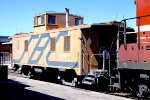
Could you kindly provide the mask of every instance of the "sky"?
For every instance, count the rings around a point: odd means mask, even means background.
[[[69,8],[71,14],[76,14],[81,16],[84,17],[84,24],[90,24],[100,22],[115,21],[113,20],[120,21],[125,18],[128,18],[135,17],[136,14],[134,0],[0,0],[0,35],[7,36],[11,36],[15,34],[15,33],[24,32],[33,32],[33,19],[34,15],[40,13],[48,11],[63,12],[65,12],[65,8]],[[131,26],[134,26],[134,21],[127,23]]]

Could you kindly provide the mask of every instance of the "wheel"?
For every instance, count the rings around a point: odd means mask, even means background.
[[[71,86],[73,87],[76,87],[78,85],[78,81],[77,78],[74,78],[74,80],[72,80],[71,84],[72,82]]]
[[[139,97],[147,97],[150,91],[148,88],[148,86],[142,84],[142,85],[137,86],[139,87],[139,93],[136,95]]]
[[[28,78],[32,78],[33,76],[33,74],[29,71],[27,76]]]

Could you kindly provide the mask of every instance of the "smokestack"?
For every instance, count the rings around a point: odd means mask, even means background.
[[[68,8],[64,8],[66,9],[66,27],[70,26],[69,25],[69,9]]]

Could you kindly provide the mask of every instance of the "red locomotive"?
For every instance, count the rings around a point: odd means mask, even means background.
[[[117,49],[117,66],[119,83],[119,87],[121,90],[125,90],[128,89],[137,93],[138,93],[138,96],[146,96],[150,94],[150,80],[149,82],[150,76],[150,39],[149,41],[150,35],[150,11],[149,13],[150,7],[150,0],[137,0],[135,1],[136,7],[136,17],[122,20],[122,24],[123,22],[124,24],[123,34],[119,34],[119,31],[118,34],[117,44],[118,42]],[[136,19],[136,25],[135,32],[127,32],[126,30],[127,28],[126,23],[130,20],[134,20],[132,19]],[[120,42],[119,38],[123,39],[123,42]],[[114,84],[113,82],[113,86],[115,86]]]

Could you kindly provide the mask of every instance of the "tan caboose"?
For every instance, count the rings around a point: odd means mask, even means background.
[[[28,75],[35,76],[39,76],[38,74],[44,75],[45,78],[60,79],[64,83],[73,83],[72,86],[79,82],[81,76],[86,75],[90,72],[94,70],[100,70],[102,69],[108,73],[104,66],[103,54],[99,51],[103,48],[115,53],[115,44],[114,42],[116,39],[118,28],[119,23],[117,22],[97,23],[93,24],[89,24],[83,25],[83,17],[67,13],[60,13],[50,12],[48,13],[44,13],[35,15],[34,20],[34,32],[30,33],[22,33],[14,35],[12,39],[13,43],[13,62],[16,69],[15,70],[21,68],[21,73]]]

